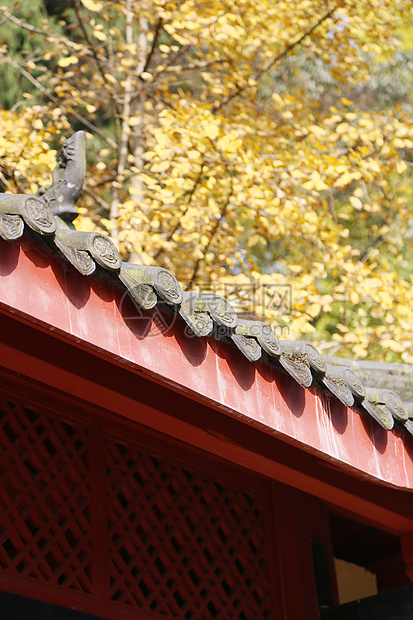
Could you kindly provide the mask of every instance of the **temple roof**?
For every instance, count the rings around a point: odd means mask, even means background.
[[[77,230],[73,222],[77,215],[75,204],[80,195],[85,173],[85,132],[77,132],[63,144],[50,187],[41,190],[35,195],[0,194],[0,236],[7,241],[13,242],[24,236],[29,236],[38,244],[71,265],[86,278],[92,275],[122,290],[142,312],[156,308],[186,324],[187,337],[210,338],[231,343],[252,365],[260,359],[288,374],[303,388],[315,387],[332,395],[346,406],[374,419],[376,423],[388,431],[396,427],[402,428],[413,434],[413,367],[402,364],[381,364],[348,360],[320,354],[314,345],[306,341],[291,341],[279,339],[270,325],[260,321],[246,320],[238,315],[227,299],[210,292],[185,292],[171,272],[161,267],[140,265],[122,261],[115,244],[106,236],[97,232],[85,232]]]

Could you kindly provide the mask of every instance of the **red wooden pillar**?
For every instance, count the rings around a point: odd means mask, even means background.
[[[324,585],[331,588],[331,605],[338,605],[337,587],[336,583],[332,552],[328,511],[324,503],[316,498],[287,486],[274,484],[274,509],[277,531],[278,554],[282,584],[285,617],[289,620],[319,620],[319,611],[320,601],[318,597],[314,551],[316,547],[313,543],[318,543],[325,549],[327,564],[325,568],[328,574],[321,577],[330,582]]]

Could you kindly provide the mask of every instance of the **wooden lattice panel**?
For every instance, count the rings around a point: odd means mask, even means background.
[[[68,415],[0,393],[0,581],[25,596],[27,587],[41,589],[43,600],[64,605],[71,604],[112,620],[131,620],[136,617],[204,620],[217,619],[261,620],[274,617],[269,574],[269,538],[264,523],[268,522],[268,506],[262,485],[252,487],[242,474],[236,475],[206,462],[199,456],[172,453],[169,444],[154,444],[146,438],[137,447],[124,433],[125,442],[96,420],[89,425],[72,420]]]
[[[107,442],[110,578],[110,599],[126,606],[169,618],[209,620],[218,618],[223,619],[259,620],[271,617],[271,600],[267,556],[268,538],[265,533],[263,499],[240,489],[217,476],[203,473],[165,457],[112,440]]]
[[[0,569],[30,580],[37,580],[62,589],[86,593],[91,592],[91,531],[89,519],[90,504],[89,477],[87,461],[88,440],[86,430],[77,425],[46,414],[38,409],[0,395],[0,451],[1,455],[0,476],[1,509],[0,530]]]

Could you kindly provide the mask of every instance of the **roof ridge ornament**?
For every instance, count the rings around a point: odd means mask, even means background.
[[[59,223],[54,216],[58,216],[65,222],[71,223],[79,214],[74,207],[81,194],[86,172],[86,135],[84,131],[78,131],[64,142],[57,158],[58,162],[52,173],[52,183],[44,188],[40,188],[35,195],[17,194],[0,194],[0,234],[6,241],[13,241],[22,236],[24,227],[20,217],[34,231],[43,235],[54,235]]]
[[[13,241],[19,239],[23,235],[24,227],[24,223],[21,217],[17,215],[13,215],[7,214],[0,212],[0,236],[4,239],[8,241]],[[0,193],[0,201],[2,196]],[[0,208],[1,210],[1,203]]]
[[[86,135],[84,131],[77,131],[63,143],[57,158],[58,162],[52,173],[52,184],[38,190],[37,195],[41,196],[51,210],[53,214],[57,216],[66,222],[71,223],[79,214],[75,206],[82,192],[84,182],[86,173]]]

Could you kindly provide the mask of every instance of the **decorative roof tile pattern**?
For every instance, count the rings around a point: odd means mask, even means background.
[[[280,341],[269,324],[258,321],[242,320],[225,298],[211,293],[183,292],[179,283],[169,271],[160,267],[139,265],[122,261],[115,244],[101,233],[77,231],[73,223],[78,214],[75,205],[81,193],[86,170],[86,136],[81,130],[66,140],[59,154],[51,185],[38,191],[36,195],[0,194],[0,236],[7,241],[14,241],[27,234],[46,244],[54,253],[59,254],[84,276],[93,275],[126,291],[140,309],[149,310],[157,305],[165,312],[179,316],[199,339],[209,336],[232,343],[252,363],[261,359],[289,374],[304,388],[314,387],[329,392],[345,405],[372,417],[380,425],[389,432],[395,425],[402,426],[413,435],[413,404],[405,403],[393,390],[366,386],[350,361],[347,367],[339,359],[323,357],[311,343],[304,341]]]

